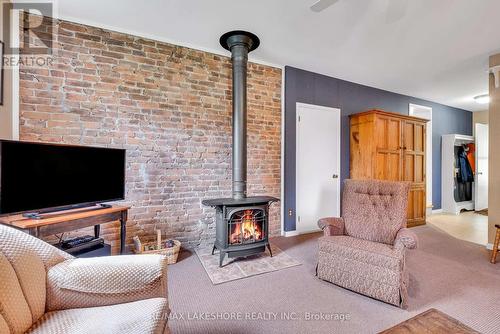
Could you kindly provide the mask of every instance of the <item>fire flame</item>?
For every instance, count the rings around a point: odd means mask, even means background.
[[[242,218],[240,223],[235,224],[234,232],[230,235],[230,243],[239,243],[242,241],[247,241],[251,239],[256,241],[262,239],[262,231],[260,226],[256,222],[253,214],[253,210],[245,210]]]

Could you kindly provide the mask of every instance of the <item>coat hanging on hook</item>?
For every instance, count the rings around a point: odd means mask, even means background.
[[[457,181],[461,183],[472,182],[474,181],[474,177],[473,175],[472,168],[468,159],[467,153],[464,147],[465,146],[460,146],[458,152],[458,156],[457,158],[458,162],[457,166],[459,170],[458,173],[457,177]]]

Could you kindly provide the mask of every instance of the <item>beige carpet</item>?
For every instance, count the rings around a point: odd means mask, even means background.
[[[219,253],[217,250],[212,256],[212,247],[196,248],[196,253],[199,259],[213,284],[219,284],[239,279],[246,278],[257,275],[263,274],[296,266],[302,264],[288,255],[276,246],[271,244],[273,256],[272,258],[267,251],[257,255],[250,256],[243,258],[230,258],[226,255],[222,267],[219,267]]]
[[[457,239],[429,225],[413,228],[420,239],[420,248],[407,252],[407,263],[410,271],[409,310],[404,310],[352,292],[315,278],[315,270],[317,255],[317,234],[286,238],[282,237],[272,239],[272,243],[303,264],[302,265],[213,286],[196,255],[185,252],[178,263],[169,267],[169,297],[172,316],[169,323],[173,334],[182,333],[213,334],[232,333],[236,334],[279,333],[375,333],[391,327],[431,308],[435,308],[443,312],[482,333],[500,333],[500,263],[496,265],[489,264],[489,252],[482,246]]]

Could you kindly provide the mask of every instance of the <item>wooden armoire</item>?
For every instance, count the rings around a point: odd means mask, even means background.
[[[426,164],[425,160],[426,126],[427,120],[415,117],[379,110],[371,110],[350,116],[350,178],[355,179],[374,179],[412,182],[409,198],[407,220],[408,227],[425,224],[426,214]]]

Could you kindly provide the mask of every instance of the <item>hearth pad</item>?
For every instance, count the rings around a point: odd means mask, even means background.
[[[219,255],[217,250],[213,256],[211,246],[196,249],[195,251],[210,279],[214,285],[220,284],[235,280],[271,272],[300,265],[301,263],[288,255],[279,248],[271,244],[273,256],[272,258],[266,250],[266,252],[241,258],[226,259],[223,267],[219,267]]]

